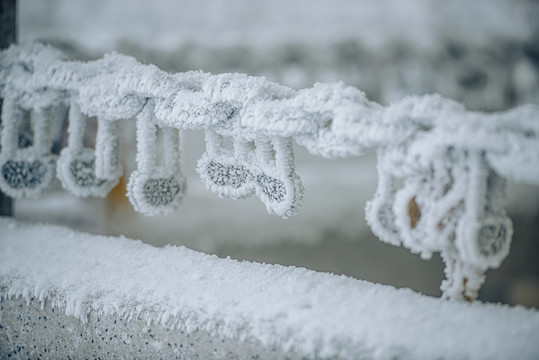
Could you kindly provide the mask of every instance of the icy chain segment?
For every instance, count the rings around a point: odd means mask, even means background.
[[[440,252],[446,263],[447,280],[443,285],[445,297],[470,299],[474,297],[488,267],[497,267],[508,252],[512,231],[511,224],[504,212],[505,179],[539,185],[539,105],[525,105],[508,111],[488,114],[467,111],[459,104],[438,95],[410,96],[386,107],[372,102],[360,90],[342,83],[320,84],[297,91],[268,81],[264,78],[237,74],[212,75],[200,72],[169,74],[151,65],[142,65],[132,58],[116,53],[92,62],[65,61],[56,49],[38,44],[12,46],[0,54],[0,95],[12,104],[4,110],[8,119],[2,131],[2,176],[0,186],[14,196],[37,195],[52,177],[47,155],[38,151],[47,141],[43,135],[42,111],[74,99],[85,116],[97,116],[100,123],[96,151],[87,158],[95,157],[95,177],[109,180],[117,167],[115,144],[106,134],[113,134],[117,119],[137,117],[137,171],[131,175],[127,193],[135,208],[147,214],[165,213],[174,209],[183,195],[185,184],[179,165],[178,128],[206,131],[207,150],[196,167],[207,187],[217,195],[240,199],[254,194],[263,202],[269,212],[284,217],[295,214],[301,202],[303,187],[294,170],[292,143],[303,146],[312,154],[328,158],[356,156],[370,148],[377,147],[379,184],[375,196],[367,205],[367,222],[381,239],[395,245],[401,244],[427,259],[433,252]],[[34,113],[34,143],[25,149],[13,143],[14,136],[25,133],[13,124],[24,123],[29,112]],[[157,164],[156,144],[157,132],[162,134],[167,147],[163,152],[165,166]]]
[[[366,218],[374,233],[382,240],[396,245],[401,244],[424,258],[430,258],[433,252],[440,252],[445,264],[446,279],[442,285],[445,298],[473,300],[484,280],[484,272],[490,267],[498,267],[509,251],[512,232],[512,223],[505,213],[505,181],[489,168],[482,152],[469,150],[457,150],[451,147],[439,146],[426,146],[418,139],[407,146],[380,148],[379,153],[378,172],[380,179],[374,198],[366,205]]]
[[[154,111],[154,102],[150,99],[137,118],[137,152],[136,156],[137,170],[132,173],[127,186],[128,196],[135,210],[147,215],[166,214],[175,210],[183,198],[186,188],[186,181],[181,172],[180,159],[180,149],[179,130],[174,128],[158,128]],[[163,148],[161,152],[164,156],[164,163],[160,165],[157,162],[158,153],[157,144],[159,129],[163,134]]]
[[[2,117],[0,164],[1,173],[0,180],[0,187],[3,192],[14,198],[31,197],[37,196],[50,187],[55,175],[56,158],[51,152],[52,142],[50,132],[50,117],[53,112],[51,108],[35,108],[31,110],[23,109],[17,104],[17,99],[12,96],[8,96],[3,98]],[[20,141],[22,136],[21,129],[22,123],[30,126],[33,138]],[[18,145],[28,145],[22,148]]]
[[[229,197],[235,199],[241,199],[255,194],[265,205],[268,212],[285,218],[295,215],[301,203],[303,192],[303,186],[301,180],[294,172],[294,158],[291,140],[276,138],[270,141],[262,140],[248,141],[241,138],[233,139],[231,145],[225,145],[224,137],[210,130],[206,130],[206,151],[198,162],[197,170],[208,189],[221,197]]]
[[[86,125],[86,116],[82,113],[76,99],[70,102],[67,146],[61,151],[57,166],[57,174],[62,183],[63,187],[75,195],[81,197],[105,197],[113,187],[117,184],[122,173],[122,168],[119,163],[118,128],[118,123],[99,118],[95,150],[84,146],[83,142]]]

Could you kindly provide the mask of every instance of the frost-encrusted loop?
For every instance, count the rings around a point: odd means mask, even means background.
[[[291,140],[281,139],[275,139],[271,141],[259,140],[252,142],[242,139],[232,139],[231,145],[225,145],[225,139],[220,135],[210,130],[206,130],[206,139],[207,149],[197,164],[197,170],[208,189],[221,197],[229,197],[235,199],[241,199],[256,194],[265,205],[268,212],[286,218],[295,214],[301,203],[303,188],[300,178],[294,173],[294,160]]]
[[[295,215],[301,205],[303,194],[303,185],[300,178],[296,175],[294,167],[294,157],[292,143],[290,139],[276,138],[269,142],[261,141],[255,142],[256,146],[256,155],[257,161],[253,164],[254,172],[256,175],[256,185],[255,190],[256,194],[265,205],[268,212],[286,218]]]
[[[6,97],[4,101],[2,111],[3,122],[0,137],[1,141],[0,160],[0,189],[11,197],[17,198],[37,196],[50,187],[54,179],[56,157],[50,153],[52,145],[50,131],[51,109],[35,108],[32,112],[20,108],[13,97]],[[33,135],[31,140],[21,135],[21,129],[27,126],[31,127]],[[23,148],[18,145],[29,145]]]
[[[186,182],[181,172],[180,159],[180,139],[179,130],[171,128],[161,128],[163,134],[164,158],[164,165],[157,165],[157,126],[154,111],[154,103],[150,100],[137,117],[137,170],[132,173],[127,186],[128,196],[135,210],[147,215],[166,214],[175,210],[183,198],[186,188]]]
[[[57,174],[62,183],[63,187],[77,196],[84,197],[90,196],[99,197],[105,197],[118,182],[122,172],[122,168],[119,162],[118,131],[119,131],[117,123],[102,119],[98,119],[98,125],[95,150],[84,146],[83,142],[86,123],[86,117],[81,112],[79,104],[72,99],[69,111],[68,144],[61,152],[57,166]]]
[[[446,264],[446,280],[443,285],[444,297],[474,299],[483,280],[485,270],[490,267],[497,267],[508,254],[512,232],[511,222],[505,214],[505,181],[489,168],[483,152],[453,148],[442,145],[425,153],[421,139],[403,146],[381,148],[378,153],[378,174],[380,178],[374,198],[366,206],[366,217],[374,233],[383,240],[396,245],[401,244],[424,257],[429,258],[433,252],[440,252]]]
[[[242,140],[236,140],[231,144],[226,147],[223,137],[211,130],[206,130],[205,138],[206,144],[206,151],[202,156],[197,165],[197,170],[203,182],[209,190],[221,197],[229,197],[233,199],[242,199],[252,195],[254,192],[253,176],[250,170],[250,164],[254,149]]]
[[[466,199],[468,203],[464,216],[465,220],[461,222],[456,242],[456,246],[464,260],[481,268],[498,267],[509,252],[513,229],[511,220],[507,217],[504,209],[505,205],[505,180],[499,177],[496,172],[490,169],[483,154],[474,153],[470,155],[470,185],[467,190]]]

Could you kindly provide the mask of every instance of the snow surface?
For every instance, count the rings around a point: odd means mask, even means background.
[[[202,329],[219,335],[240,339],[254,338],[267,346],[276,346],[284,351],[292,349],[306,356],[387,359],[396,357],[404,359],[430,358],[503,359],[513,358],[535,359],[539,353],[539,312],[526,308],[476,303],[471,304],[447,302],[417,294],[409,290],[374,284],[346,277],[310,271],[306,269],[235,261],[202,254],[183,247],[156,248],[130,239],[88,235],[56,226],[28,224],[9,219],[0,219],[0,280],[3,298],[22,296],[27,299],[34,297],[85,321],[90,312],[171,325],[190,332]]]

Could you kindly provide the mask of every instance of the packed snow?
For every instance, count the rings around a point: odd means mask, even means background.
[[[402,359],[434,358],[501,359],[535,359],[539,351],[536,336],[539,330],[539,314],[536,310],[490,304],[445,302],[418,294],[406,289],[397,289],[350,278],[296,268],[236,261],[203,254],[181,247],[156,248],[130,239],[88,235],[57,226],[30,224],[8,219],[0,219],[2,234],[0,238],[0,281],[3,298],[22,297],[39,299],[43,307],[52,307],[85,321],[89,314],[106,314],[134,320],[138,318],[190,332],[199,330],[239,340],[253,338],[268,347],[275,346],[284,351],[294,350],[307,357],[324,357],[385,359],[397,356]]]

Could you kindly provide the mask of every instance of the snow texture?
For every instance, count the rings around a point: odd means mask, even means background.
[[[128,195],[135,209],[149,215],[168,213],[176,208],[185,191],[185,181],[181,173],[178,129],[205,130],[207,149],[196,167],[205,185],[217,195],[239,199],[255,194],[265,205],[269,212],[285,218],[294,215],[301,203],[304,188],[295,171],[292,143],[296,142],[315,155],[332,158],[360,155],[370,148],[377,147],[379,184],[375,196],[367,205],[366,217],[375,234],[388,243],[403,245],[426,258],[439,251],[446,263],[447,279],[442,286],[446,298],[475,299],[487,268],[498,266],[509,251],[513,226],[505,214],[505,178],[539,185],[539,105],[525,105],[506,112],[488,114],[468,112],[461,105],[436,95],[407,97],[386,107],[370,101],[357,89],[340,83],[315,85],[298,91],[270,82],[263,78],[237,74],[212,75],[200,72],[169,74],[151,65],[142,65],[130,57],[114,54],[86,63],[64,61],[56,50],[39,44],[13,46],[1,53],[0,94],[7,99],[6,124],[2,132],[2,190],[17,197],[36,194],[45,188],[52,177],[46,122],[45,110],[61,104],[71,104],[70,136],[75,138],[81,122],[77,105],[84,116],[97,116],[100,122],[94,164],[89,153],[82,150],[81,158],[75,159],[71,143],[62,155],[70,159],[60,166],[64,185],[76,194],[84,196],[97,187],[107,188],[100,179],[114,181],[117,171],[116,119],[137,117],[137,169],[130,177]],[[34,144],[30,148],[18,149],[15,143],[17,118],[30,111],[34,114]],[[157,130],[163,131],[165,147],[163,151],[164,165],[157,165]]]
[[[267,347],[275,347],[284,353],[294,351],[307,358],[390,359],[464,358],[469,359],[535,359],[539,353],[537,334],[539,330],[539,314],[536,310],[491,304],[447,302],[417,294],[407,289],[398,289],[341,276],[319,273],[300,268],[242,262],[203,254],[181,247],[156,248],[138,241],[78,233],[62,227],[22,223],[8,219],[0,219],[0,285],[2,299],[22,297],[28,301],[32,298],[40,301],[43,307],[54,308],[85,321],[92,315],[116,316],[133,321],[139,320],[188,332],[205,331],[218,337],[228,337],[238,341],[254,339]]]

